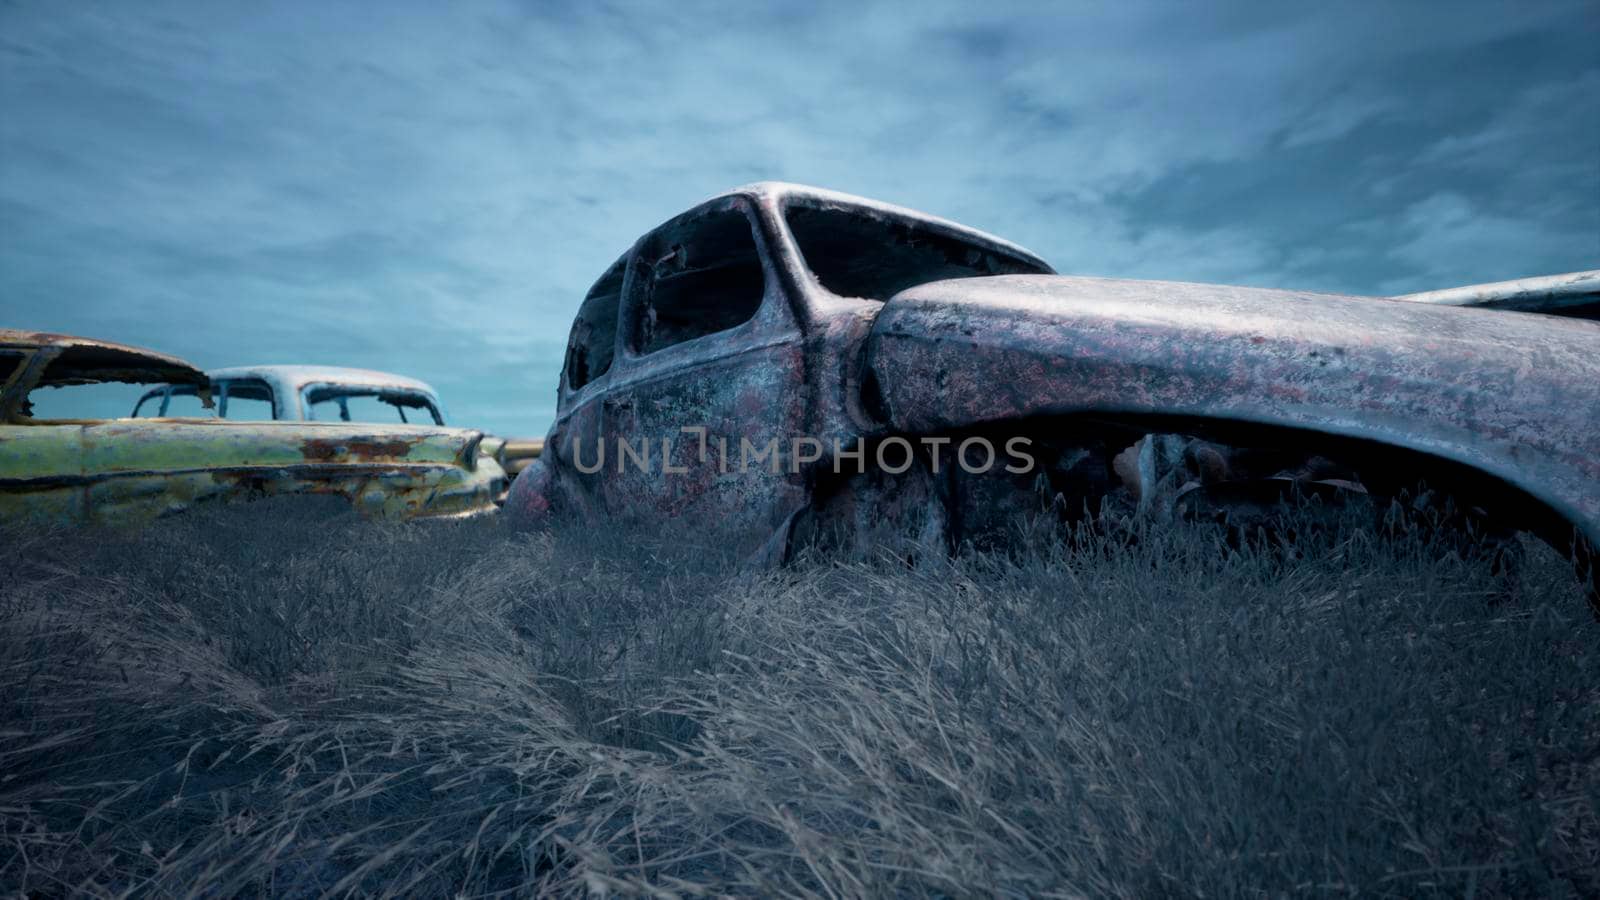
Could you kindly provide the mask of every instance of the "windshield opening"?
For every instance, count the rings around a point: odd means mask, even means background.
[[[909,287],[945,279],[1014,274],[1045,274],[1049,271],[1031,262],[924,225],[894,220],[867,211],[835,206],[813,206],[794,202],[785,208],[785,218],[807,266],[825,289],[838,296],[883,301]]]
[[[421,392],[399,389],[364,388],[344,386],[316,385],[304,389],[305,418],[312,421],[329,421],[444,425],[443,417],[431,399]]]

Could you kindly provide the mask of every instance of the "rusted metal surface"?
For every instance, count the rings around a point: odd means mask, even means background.
[[[136,522],[179,511],[198,503],[264,494],[340,494],[364,514],[395,518],[472,515],[492,511],[506,479],[496,460],[479,455],[480,432],[431,426],[282,422],[241,422],[213,419],[35,420],[26,414],[25,395],[42,384],[79,384],[107,380],[187,384],[203,390],[211,383],[206,374],[175,358],[103,342],[13,331],[0,333],[0,349],[25,355],[28,362],[5,384],[0,403],[9,412],[0,427],[0,517],[63,522]],[[62,358],[72,364],[64,373],[52,365]],[[80,348],[91,348],[96,355],[70,356]]]
[[[543,455],[515,479],[505,509],[524,524],[559,515],[586,521],[638,519],[765,557],[799,531],[868,531],[869,512],[902,519],[925,545],[930,529],[952,539],[1030,489],[1031,477],[949,475],[953,438],[976,433],[1025,435],[1048,446],[1049,484],[1071,496],[1132,494],[1135,509],[1150,508],[1156,495],[1287,478],[1336,489],[1367,490],[1346,461],[1160,435],[1148,417],[1181,419],[1197,428],[1262,426],[1314,445],[1318,435],[1386,447],[1422,475],[1434,460],[1481,474],[1600,541],[1600,324],[1394,300],[1212,286],[1061,277],[1029,252],[992,236],[898,207],[796,185],[762,183],[714,198],[645,234],[599,281],[579,309]],[[855,451],[886,447],[898,439],[920,444],[905,474],[853,470]],[[691,275],[709,287],[704,303],[661,305]],[[776,465],[749,465],[741,446],[774,440]],[[728,311],[752,290],[760,299],[747,315]],[[709,324],[696,334],[683,309],[696,310]],[[1168,449],[1176,456],[1159,467],[1140,460]],[[1193,477],[1164,486],[1175,465]],[[927,256],[923,271],[895,268]],[[947,280],[954,270],[985,276]]]
[[[200,387],[207,383],[205,374],[177,357],[123,344],[61,334],[0,328],[0,349],[34,352],[55,362],[35,379],[36,388],[102,382],[121,382],[142,383],[157,378]]]
[[[1574,316],[1593,319],[1600,318],[1600,269],[1468,286],[1403,295],[1395,299],[1449,306],[1462,306]]]
[[[911,433],[943,431],[1044,415],[1171,415],[1272,425],[1373,441],[1453,460],[1513,484],[1560,511],[1595,540],[1600,540],[1600,327],[1590,323],[1366,298],[1208,285],[1058,277],[932,283],[906,292],[889,303],[876,321],[867,353],[892,427]]]
[[[437,391],[427,382],[389,372],[345,367],[301,365],[262,365],[220,368],[208,371],[213,391],[224,399],[219,414],[225,417],[234,416],[227,408],[229,400],[242,385],[258,391],[263,385],[269,393],[273,420],[303,421],[310,418],[310,398],[320,392],[375,392],[381,397],[405,397],[407,407],[420,403],[436,417],[436,424],[447,424],[444,406]],[[543,438],[508,438],[486,435],[480,446],[480,455],[493,459],[505,472],[506,486],[543,451]],[[160,406],[162,398],[170,389],[163,384],[146,393],[136,407],[136,413]],[[495,502],[503,503],[507,492],[502,488]]]
[[[28,395],[34,389],[98,383],[135,383],[166,382],[194,387],[206,407],[211,407],[207,376],[187,362],[176,357],[122,344],[55,333],[0,328],[0,352],[18,357],[20,364],[0,388],[0,422],[27,415],[26,403]]]

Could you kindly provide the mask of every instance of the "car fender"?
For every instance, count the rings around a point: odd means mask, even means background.
[[[1031,417],[1079,414],[1167,415],[1255,423],[1367,440],[1448,459],[1505,481],[1545,504],[1600,543],[1600,323],[1385,299],[1213,285],[1056,276],[1003,276],[935,282],[908,289],[887,301],[868,336],[866,356],[880,416],[902,433],[943,432]]]
[[[547,460],[543,458],[534,458],[514,477],[501,510],[508,523],[517,528],[531,528],[540,526],[547,522],[552,512],[552,476]]]

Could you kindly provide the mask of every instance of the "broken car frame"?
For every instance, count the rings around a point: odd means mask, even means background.
[[[390,406],[404,425],[412,423],[407,408],[420,420],[442,426],[447,424],[443,405],[437,391],[427,382],[393,373],[358,368],[305,365],[259,365],[209,370],[211,393],[216,400],[218,417],[261,420],[251,413],[237,415],[232,404],[239,399],[267,403],[268,420],[315,421],[314,408],[320,404],[336,404],[340,421],[381,421],[376,418],[352,418],[347,399],[374,398]],[[506,438],[485,434],[479,453],[493,458],[505,471],[508,482],[542,452],[543,439]],[[133,417],[163,416],[175,399],[194,395],[197,389],[189,385],[160,385],[146,392],[135,407]]]
[[[1215,285],[1058,276],[1034,254],[998,238],[914,211],[819,189],[763,182],[711,199],[642,236],[599,280],[580,304],[558,389],[558,410],[543,457],[514,481],[505,510],[525,525],[559,514],[585,520],[675,521],[692,534],[717,534],[741,549],[778,559],[802,539],[830,532],[867,541],[885,521],[933,546],[981,539],[1047,490],[1069,510],[1103,511],[1110,504],[1153,515],[1233,514],[1288,486],[1319,493],[1405,497],[1421,481],[1498,529],[1531,530],[1583,561],[1600,538],[1600,322],[1429,302]],[[955,444],[943,443],[904,473],[840,467],[840,448],[980,436],[1025,436],[1039,465],[1024,476],[996,470],[978,476],[948,463]],[[784,447],[800,436],[827,449],[794,465],[730,468],[704,448],[775,439]],[[601,470],[590,472],[596,446],[618,451]],[[1565,287],[1560,305],[1579,309]]]
[[[436,391],[426,382],[387,372],[345,367],[296,365],[234,366],[207,371],[211,392],[218,405],[217,414],[223,418],[234,418],[227,403],[231,395],[269,403],[269,420],[307,421],[324,420],[313,412],[320,403],[336,405],[340,421],[352,421],[345,399],[357,397],[375,398],[393,408],[384,421],[411,425],[413,416],[422,424],[446,425],[443,406]],[[132,418],[161,416],[173,398],[196,392],[192,385],[160,385],[144,393],[131,414]],[[354,421],[377,421],[369,418]]]
[[[398,518],[472,515],[492,511],[506,478],[495,460],[479,455],[480,432],[434,426],[269,421],[250,422],[205,418],[35,419],[28,398],[35,390],[110,382],[175,385],[191,389],[210,407],[210,381],[206,374],[177,358],[135,347],[57,334],[0,329],[0,518],[68,522],[128,523],[176,512],[203,502],[276,494],[337,494],[348,498],[362,514]]]

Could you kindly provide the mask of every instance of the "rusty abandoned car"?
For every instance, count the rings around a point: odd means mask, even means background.
[[[1239,516],[1286,491],[1447,503],[1479,529],[1534,532],[1583,563],[1600,537],[1600,323],[1594,322],[1600,277],[1586,273],[1416,298],[1379,298],[1215,285],[1059,276],[1040,258],[1014,244],[946,220],[865,199],[796,185],[761,183],[714,198],[646,233],[600,277],[578,307],[558,388],[558,409],[542,458],[515,479],[505,511],[525,526],[550,519],[673,521],[684,534],[716,534],[743,552],[779,559],[801,541],[829,534],[866,541],[888,522],[933,547],[983,539],[1044,495],[1070,516],[1113,508],[1158,519],[1179,515]]]
[[[481,432],[426,424],[277,421],[247,421],[214,416],[210,377],[181,359],[135,347],[57,334],[0,329],[0,518],[69,522],[129,523],[177,512],[203,502],[279,494],[332,494],[344,496],[364,515],[398,518],[464,516],[494,511],[507,477],[493,457],[483,452]],[[56,419],[36,418],[30,396],[39,391],[108,383],[157,385],[159,418]],[[174,417],[173,396],[193,403],[189,417]],[[260,401],[245,388],[232,402]]]
[[[219,417],[255,421],[284,420],[447,424],[438,393],[426,382],[392,373],[345,367],[290,365],[228,367],[206,372]],[[198,413],[198,387],[189,384],[160,385],[146,392],[134,407],[132,418],[182,415],[184,409]]]
[[[437,390],[424,381],[393,373],[347,367],[300,365],[233,366],[209,371],[211,393],[216,403],[216,414],[222,418],[249,421],[332,421],[447,425],[444,408]],[[197,386],[188,384],[158,385],[141,396],[132,413],[133,418],[203,414]],[[509,438],[485,434],[479,452],[495,458],[510,480],[542,452],[543,439]]]

